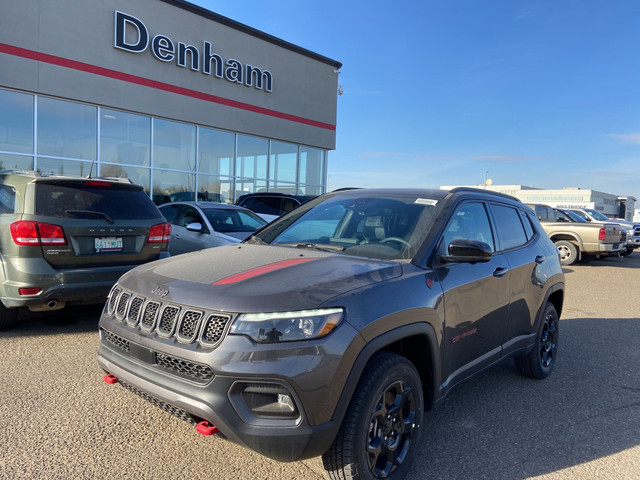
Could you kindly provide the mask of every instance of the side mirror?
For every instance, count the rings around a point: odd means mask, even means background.
[[[197,232],[201,233],[203,229],[203,227],[201,223],[197,222],[195,222],[188,224],[185,228],[189,231],[193,232]]]
[[[467,263],[488,262],[492,257],[491,247],[487,243],[475,240],[465,239],[454,239],[448,246],[449,255],[445,255],[441,257],[442,261],[447,262],[463,262]]]

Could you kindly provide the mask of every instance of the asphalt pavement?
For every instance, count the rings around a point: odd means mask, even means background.
[[[607,259],[565,268],[567,285],[565,306],[561,316],[559,356],[553,373],[543,381],[521,377],[508,360],[459,385],[426,415],[419,451],[407,480],[482,479],[585,479],[640,479],[640,252],[621,259]],[[96,361],[98,309],[85,307],[28,317],[13,330],[0,333],[0,479],[164,479],[325,479],[320,458],[291,463],[277,463],[220,438],[199,436],[195,429],[117,386],[106,385]]]

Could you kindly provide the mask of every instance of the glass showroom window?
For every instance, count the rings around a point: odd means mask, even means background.
[[[128,178],[133,183],[144,186],[144,190],[148,195],[150,192],[150,169],[146,168],[127,166],[108,164],[100,164],[100,176],[123,178]]]
[[[207,201],[221,203],[230,203],[233,199],[233,193],[232,189],[233,183],[231,179],[227,177],[221,177],[209,175],[198,175],[198,201]]]
[[[256,178],[267,179],[267,173],[268,140],[264,138],[254,137],[243,135],[237,135],[237,141],[236,176],[246,178]]]
[[[195,172],[196,136],[196,127],[192,125],[160,119],[153,119],[153,142],[154,154],[153,164],[154,168],[172,169],[193,172]]]
[[[325,151],[320,149],[306,146],[302,146],[300,152],[300,173],[299,181],[305,194],[312,195],[321,194],[323,189],[324,181]]]
[[[230,132],[223,131],[200,127],[199,130],[199,144],[198,148],[199,156],[199,173],[233,176],[233,163],[235,147],[235,134]]]
[[[277,141],[271,141],[270,156],[269,167],[270,165],[270,172],[269,179],[278,182],[284,182],[295,183],[296,181],[298,150],[298,145],[294,144]]]
[[[97,107],[83,104],[44,97],[37,97],[37,152],[39,156],[49,156],[61,158],[95,160],[97,147]],[[70,168],[64,170],[74,170],[78,168]],[[39,170],[42,166],[38,164]]]
[[[3,168],[15,168],[9,164],[13,161],[21,164],[30,157],[18,157],[15,159],[6,154],[33,154],[33,124],[34,109],[33,107],[34,99],[33,95],[26,94],[0,89],[0,151],[2,155]],[[33,162],[32,157],[29,161]]]
[[[151,117],[103,108],[100,111],[100,159],[101,163],[119,164],[141,166],[150,166],[151,139]]]
[[[92,161],[79,161],[45,157],[37,157],[37,168],[41,173],[49,175],[55,175],[74,176],[87,177],[90,172],[92,176],[98,176],[97,167],[95,164],[92,168]]]
[[[165,203],[171,201],[187,201],[194,200],[195,184],[195,174],[191,173],[154,169],[153,174],[153,200],[157,204]]]

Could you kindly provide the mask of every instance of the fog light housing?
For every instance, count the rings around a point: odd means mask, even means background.
[[[293,396],[286,388],[280,385],[272,384],[246,384],[242,390],[241,395],[243,401],[251,413],[254,417],[263,418],[294,419],[299,416],[299,411]]]

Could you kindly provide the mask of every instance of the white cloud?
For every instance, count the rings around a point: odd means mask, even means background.
[[[634,144],[640,144],[640,133],[636,133],[634,134],[608,134],[607,136],[623,143]]]

